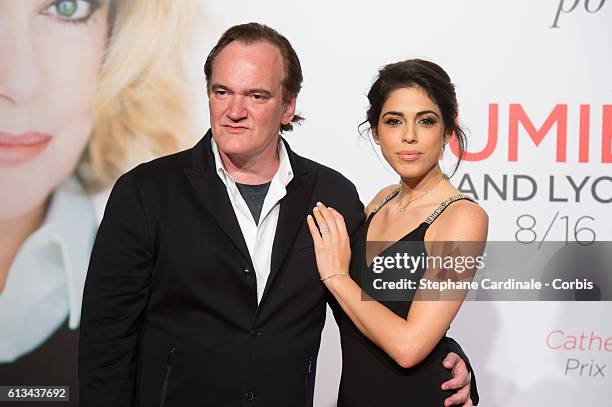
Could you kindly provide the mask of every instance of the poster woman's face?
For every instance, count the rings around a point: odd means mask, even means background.
[[[106,0],[0,0],[0,195],[0,221],[18,217],[41,205],[49,195],[74,169],[87,143],[93,124],[92,106],[97,84],[97,76],[106,46],[108,6]]]

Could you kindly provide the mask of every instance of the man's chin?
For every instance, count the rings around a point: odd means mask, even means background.
[[[238,140],[235,138],[224,138],[218,141],[216,140],[218,148],[224,153],[228,155],[236,155],[238,156],[247,155],[254,147],[244,141],[246,140]]]

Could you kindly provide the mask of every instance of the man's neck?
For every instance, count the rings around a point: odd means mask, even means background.
[[[237,183],[252,185],[264,184],[270,182],[278,170],[280,164],[278,150],[278,143],[282,142],[279,137],[276,141],[271,143],[264,149],[260,152],[254,155],[247,156],[239,155],[228,155],[219,149],[219,154],[222,164],[225,169]]]

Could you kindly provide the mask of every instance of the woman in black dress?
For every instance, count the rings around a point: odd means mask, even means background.
[[[370,105],[366,121],[387,162],[400,175],[400,184],[383,188],[366,208],[367,221],[353,237],[351,246],[341,214],[319,202],[307,220],[313,239],[321,279],[339,303],[344,313],[339,321],[342,343],[343,365],[338,405],[354,407],[364,406],[443,406],[445,400],[451,393],[440,388],[439,384],[451,376],[442,364],[446,351],[446,332],[459,309],[467,291],[460,288],[441,293],[436,290],[415,289],[421,281],[470,281],[471,270],[462,274],[458,268],[451,270],[446,266],[415,267],[411,272],[400,274],[402,265],[388,263],[381,273],[381,262],[373,264],[374,257],[395,259],[406,254],[415,258],[423,255],[459,258],[480,256],[487,236],[488,220],[485,211],[451,184],[439,165],[440,156],[454,134],[460,158],[464,152],[465,135],[458,123],[457,104],[454,87],[445,71],[434,63],[422,60],[408,60],[382,67],[368,95]],[[382,284],[402,280],[406,285],[409,280],[416,284],[410,289],[397,290]],[[454,242],[452,254],[439,242]],[[456,242],[477,242],[458,247]]]

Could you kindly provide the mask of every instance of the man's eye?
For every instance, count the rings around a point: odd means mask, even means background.
[[[52,3],[46,8],[45,13],[64,21],[69,22],[84,22],[89,19],[96,9],[100,7],[100,0],[57,0]]]
[[[228,92],[225,90],[215,90],[214,93],[216,96],[221,97],[227,95]]]
[[[260,94],[251,94],[251,98],[255,100],[264,100],[265,98],[265,96]]]

